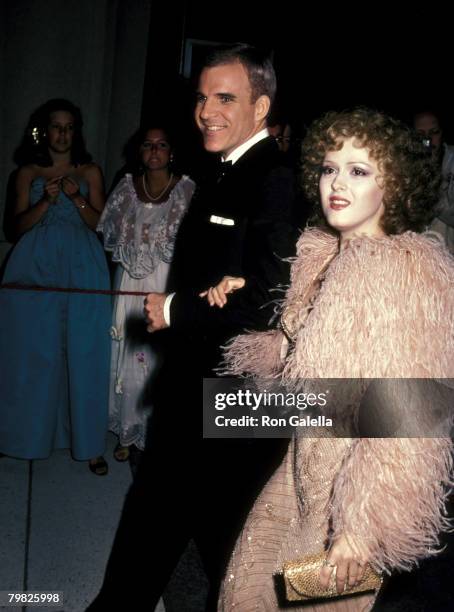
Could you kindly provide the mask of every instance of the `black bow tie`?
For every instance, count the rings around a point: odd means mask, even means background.
[[[225,175],[225,174],[229,172],[233,165],[232,161],[224,161],[220,160],[219,164],[218,164],[216,173],[217,181],[219,182]]]

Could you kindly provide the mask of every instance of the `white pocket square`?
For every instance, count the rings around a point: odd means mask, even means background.
[[[211,224],[212,223],[224,225],[234,226],[236,222],[232,219],[222,217],[214,215],[211,215],[209,220]]]

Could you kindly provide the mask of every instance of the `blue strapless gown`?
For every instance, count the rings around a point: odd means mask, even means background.
[[[0,451],[10,456],[27,459],[47,458],[55,448],[70,448],[74,459],[86,460],[104,453],[108,419],[108,404],[110,349],[111,299],[102,295],[9,290],[2,289],[0,293]],[[110,289],[109,275],[103,248],[95,233],[86,226],[74,204],[61,192],[57,203],[52,205],[36,225],[22,236],[12,253],[5,271],[3,282],[61,287]],[[40,177],[32,182],[30,196],[32,205],[36,204],[43,194],[45,180]],[[81,194],[87,195],[87,184],[80,183]]]

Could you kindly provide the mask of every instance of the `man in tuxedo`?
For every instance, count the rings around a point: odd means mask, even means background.
[[[294,256],[297,231],[293,224],[294,180],[291,170],[283,171],[277,146],[266,130],[266,119],[277,86],[271,62],[258,50],[245,44],[216,50],[209,58],[200,75],[195,115],[207,151],[221,155],[223,163],[218,172],[199,185],[178,235],[171,275],[174,292],[167,294],[150,293],[145,302],[148,330],[153,333],[169,327],[168,353],[155,386],[155,406],[146,450],[127,498],[107,569],[102,591],[89,610],[96,610],[108,604],[146,606],[152,611],[190,537],[195,539],[212,586],[208,609],[215,609],[216,589],[239,530],[259,490],[285,453],[286,440],[202,440],[202,377],[211,377],[221,358],[221,346],[231,337],[246,330],[267,330],[274,313],[278,287],[285,288],[289,281],[289,257]],[[247,280],[244,288],[232,294],[224,308],[212,307],[199,293],[218,283],[224,275],[241,276]],[[138,547],[145,547],[147,560],[135,565],[132,560]]]

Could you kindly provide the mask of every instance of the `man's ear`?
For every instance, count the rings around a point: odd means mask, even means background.
[[[255,101],[255,120],[258,124],[265,120],[266,117],[270,108],[271,103],[270,98],[266,95],[262,95]]]

